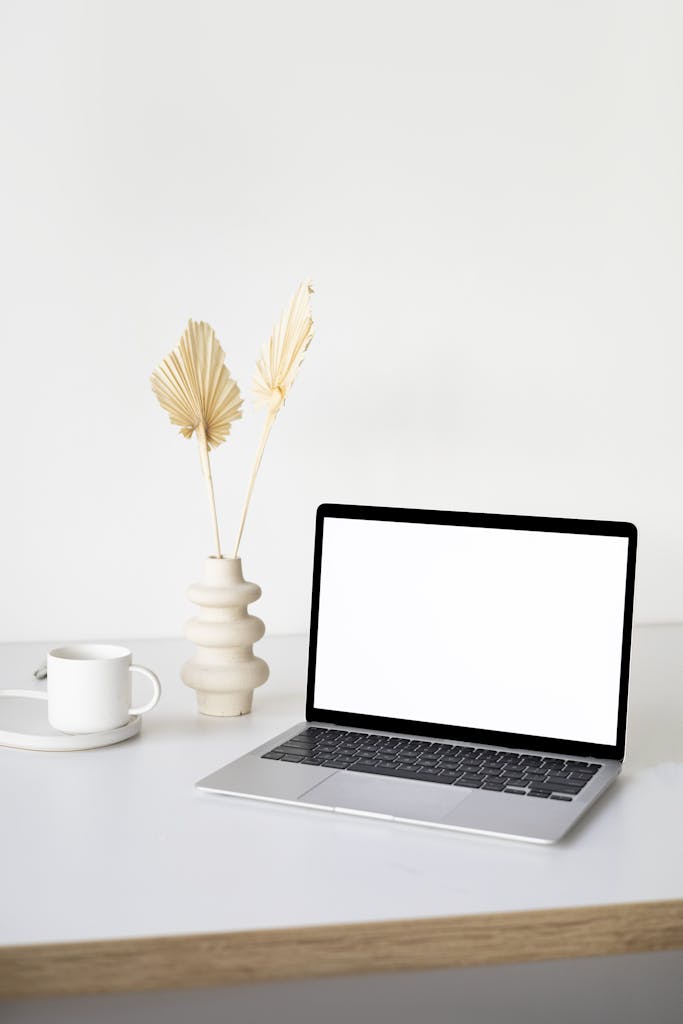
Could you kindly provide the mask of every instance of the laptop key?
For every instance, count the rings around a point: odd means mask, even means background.
[[[551,776],[545,780],[544,785],[554,789],[559,786],[557,791],[562,792],[564,787],[569,787],[578,793],[586,785],[585,781],[570,779],[559,778]]]
[[[322,764],[326,767],[331,767],[339,769],[346,769],[350,766],[351,762],[350,760],[325,760]]]
[[[303,761],[303,756],[287,753],[281,757],[281,761],[294,762],[299,762]]]
[[[499,791],[499,792],[504,790],[504,784],[500,782],[487,781],[480,787],[484,790]]]
[[[519,788],[511,787],[507,786],[504,791],[508,793],[512,793],[516,795],[524,795],[526,790]]]
[[[398,769],[392,770],[387,768],[371,767],[358,764],[351,765],[349,771],[363,772],[369,774],[389,776],[397,778],[427,781],[433,781],[424,777],[420,773],[404,769]]]
[[[261,754],[262,758],[271,759],[275,759],[277,760],[282,759],[283,755],[280,751],[275,750],[275,751],[268,752],[262,755]]]
[[[551,794],[547,792],[539,791],[531,791],[526,794],[531,797],[542,798],[548,798]]]
[[[555,800],[566,801],[570,801],[574,798],[571,796],[560,794],[556,794],[552,793],[554,794],[550,794],[550,799]]]
[[[321,758],[311,757],[305,757],[302,762],[303,764],[314,765],[323,765],[325,761]]]

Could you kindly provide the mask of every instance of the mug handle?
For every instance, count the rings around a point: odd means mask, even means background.
[[[146,676],[151,680],[154,690],[153,696],[149,702],[139,707],[130,708],[129,715],[140,715],[152,709],[159,701],[161,694],[161,688],[159,680],[153,672],[146,668],[136,665],[130,665],[128,669],[132,672],[138,672]]]

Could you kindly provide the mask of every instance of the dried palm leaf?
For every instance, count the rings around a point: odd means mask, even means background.
[[[188,439],[195,433],[198,440],[201,465],[207,484],[217,556],[222,558],[209,456],[209,450],[224,442],[231,430],[232,422],[242,416],[242,400],[239,389],[224,362],[225,355],[212,327],[207,323],[190,320],[177,348],[170,353],[153,373],[151,380],[152,388],[160,404],[169,414],[171,422],[180,427],[180,433]]]
[[[252,469],[240,523],[233,557],[237,557],[255,481],[262,459],[266,443],[278,412],[282,408],[298,372],[314,333],[309,297],[313,290],[310,282],[301,283],[280,318],[257,363],[254,381],[254,395],[257,406],[268,408],[263,431]]]

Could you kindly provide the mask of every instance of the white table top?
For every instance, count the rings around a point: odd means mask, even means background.
[[[190,646],[179,640],[132,641],[134,660],[159,672],[164,690],[161,702],[145,719],[140,737],[110,748],[70,753],[44,753],[0,748],[0,804],[3,820],[0,848],[0,945],[184,934],[675,899],[683,896],[683,686],[683,626],[640,627],[635,631],[626,762],[620,779],[563,843],[546,847],[210,795],[194,791],[193,782],[303,718],[307,643],[304,637],[269,638],[257,647],[271,665],[271,680],[255,694],[253,715],[226,721],[197,716],[194,695],[179,681],[179,668]],[[15,644],[0,646],[0,687],[33,688],[32,672],[43,655],[45,644]]]

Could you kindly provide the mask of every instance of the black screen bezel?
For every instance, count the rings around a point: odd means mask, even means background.
[[[440,511],[338,504],[321,504],[317,510],[315,538],[306,707],[306,720],[392,732],[567,754],[577,754],[603,758],[623,759],[624,754],[635,576],[637,529],[632,523],[483,513]],[[515,733],[451,726],[435,723],[343,712],[316,707],[315,702],[315,678],[324,521],[328,518],[336,518],[465,526],[517,530],[623,537],[628,540],[628,546],[621,667],[616,744],[608,745]]]

